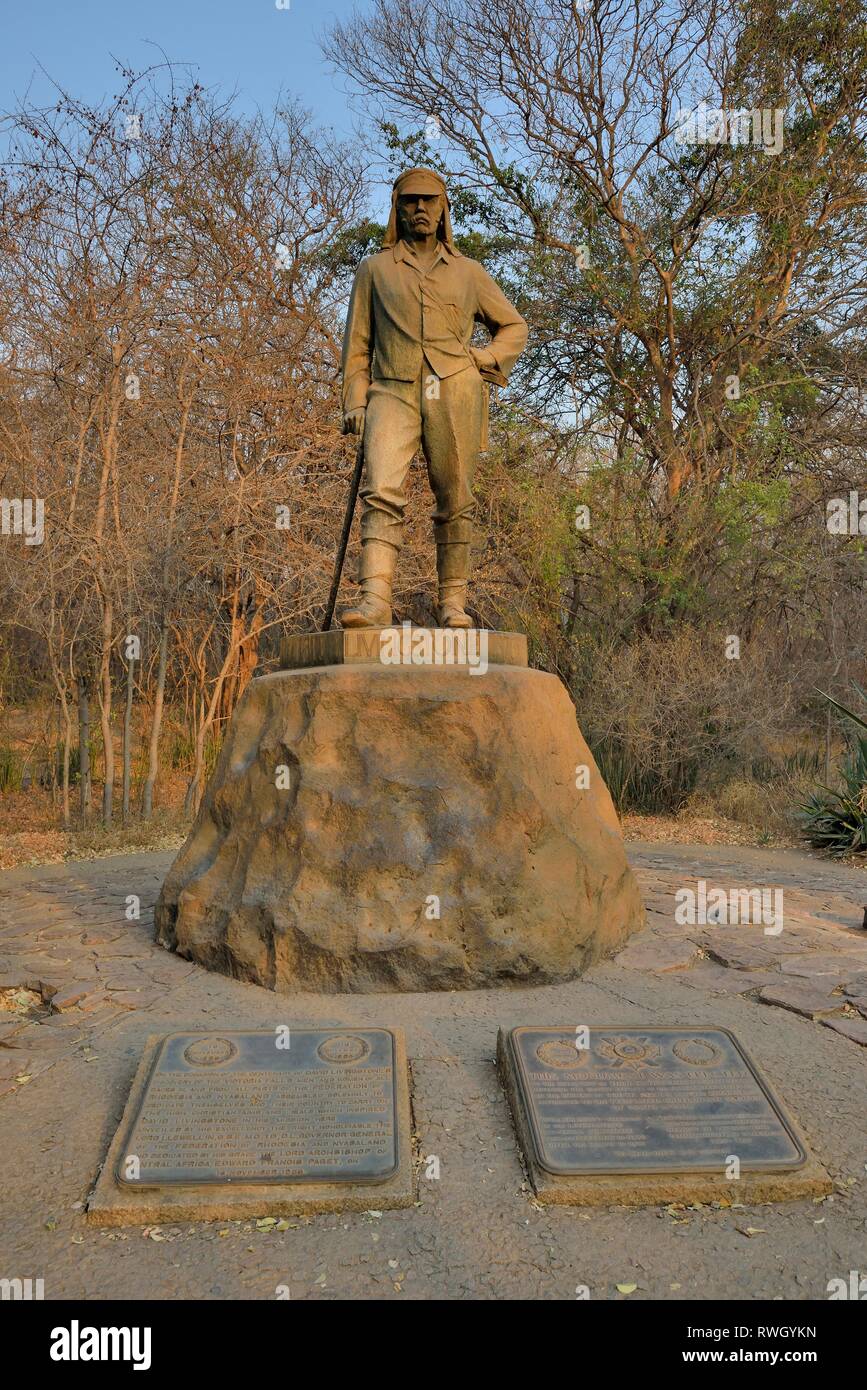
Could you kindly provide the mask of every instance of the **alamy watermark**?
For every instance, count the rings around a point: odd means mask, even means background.
[[[26,545],[41,545],[44,539],[44,500],[40,498],[0,498],[0,532],[3,536],[24,535]]]
[[[0,1301],[31,1301],[44,1299],[44,1278],[24,1278],[16,1277],[14,1278],[0,1278]]]
[[[844,1300],[863,1301],[867,1300],[867,1276],[862,1276],[858,1270],[849,1270],[848,1282],[844,1277],[833,1278],[827,1282],[826,1289],[830,1300]]]
[[[830,498],[826,504],[826,524],[828,533],[838,535],[867,535],[867,494],[861,497],[857,491],[851,490],[847,498],[841,497]]]
[[[417,628],[407,621],[399,628],[383,629],[379,637],[379,660],[384,665],[404,665],[467,666],[471,675],[486,674],[488,667],[488,633],[487,629]]]
[[[765,154],[779,154],[783,149],[785,108],[746,109],[728,110],[710,108],[702,101],[695,109],[677,111],[674,137],[677,145],[702,145],[727,144],[734,147],[750,144],[761,148]]]
[[[734,888],[727,890],[720,888],[709,889],[706,880],[699,879],[695,888],[685,887],[676,891],[675,921],[680,925],[739,925],[763,925],[765,935],[778,935],[782,932],[784,919],[783,892],[782,888]]]
[[[151,1364],[151,1327],[111,1327],[81,1326],[77,1319],[73,1319],[69,1327],[57,1326],[51,1332],[50,1358],[54,1361],[116,1361],[132,1362],[134,1370],[148,1370]]]

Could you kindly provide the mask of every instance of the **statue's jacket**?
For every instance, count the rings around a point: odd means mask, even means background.
[[[426,274],[403,241],[361,262],[353,285],[343,344],[343,413],[364,408],[371,380],[416,381],[425,361],[440,380],[469,368],[467,349],[476,322],[482,323],[492,335],[488,350],[505,380],[527,341],[527,324],[482,265],[441,244],[435,261]]]

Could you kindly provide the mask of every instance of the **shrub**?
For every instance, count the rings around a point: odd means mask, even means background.
[[[713,791],[739,776],[748,776],[753,761],[762,756],[783,724],[791,702],[790,691],[775,680],[763,644],[746,645],[739,660],[725,659],[725,633],[684,628],[668,636],[649,636],[625,646],[585,647],[579,654],[579,674],[574,684],[578,721],[620,812],[678,813],[698,790]]]
[[[0,791],[6,792],[21,791],[23,783],[24,765],[22,759],[13,749],[3,745],[0,749]]]
[[[813,846],[824,850],[836,857],[867,850],[867,736],[853,735],[851,752],[844,761],[841,772],[842,784],[840,789],[825,788],[809,797],[802,807],[803,834]],[[865,719],[826,695],[832,706],[857,728],[867,730]]]

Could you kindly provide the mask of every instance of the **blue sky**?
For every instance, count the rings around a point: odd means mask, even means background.
[[[157,43],[171,60],[197,65],[196,78],[206,87],[218,86],[226,93],[237,89],[239,105],[245,109],[268,108],[281,88],[300,97],[320,123],[333,126],[342,133],[350,133],[355,123],[342,89],[342,79],[330,76],[316,40],[333,17],[347,17],[356,7],[355,0],[289,0],[289,9],[278,9],[275,0],[28,0],[0,0],[0,110],[10,110],[28,91],[36,103],[53,101],[53,88],[38,66],[78,97],[95,104],[118,89],[112,54],[135,69],[160,60]]]

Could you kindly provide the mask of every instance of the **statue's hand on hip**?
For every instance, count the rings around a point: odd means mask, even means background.
[[[344,435],[349,434],[359,436],[363,435],[367,408],[364,407],[348,412],[344,415],[342,431]]]
[[[497,363],[493,353],[487,347],[482,347],[470,346],[468,350],[470,356],[475,366],[480,371],[497,367]]]

